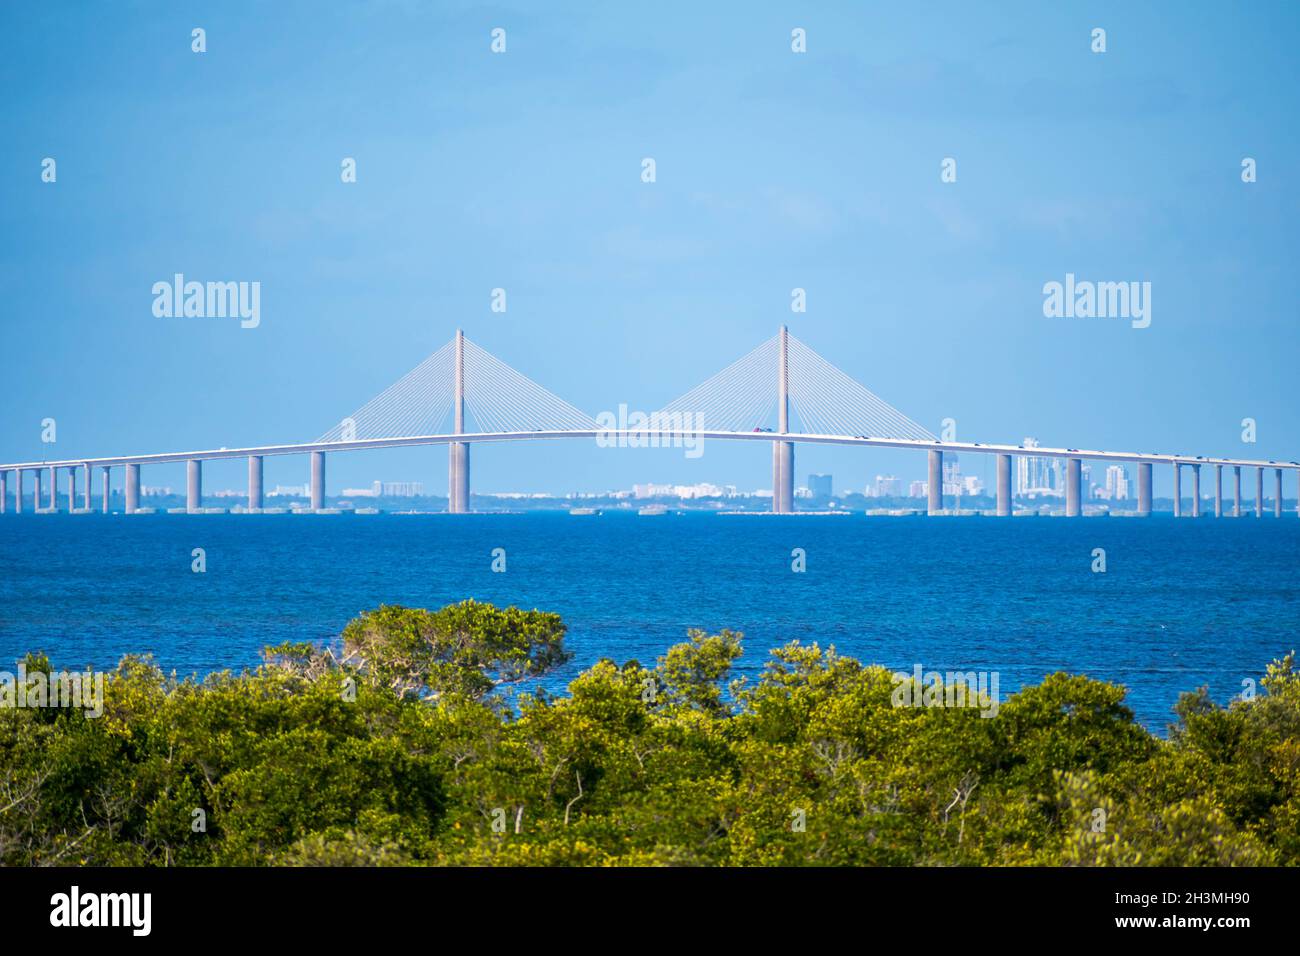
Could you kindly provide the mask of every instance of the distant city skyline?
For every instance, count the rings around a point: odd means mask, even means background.
[[[626,488],[613,488],[597,491],[573,489],[557,492],[518,489],[475,493],[474,497],[507,500],[571,500],[604,499],[627,501],[666,498],[687,501],[706,499],[771,499],[772,489],[760,487],[748,489],[706,481],[690,484],[663,482],[637,482]],[[796,486],[796,498],[833,500],[885,498],[924,501],[929,488],[926,479],[911,480],[904,494],[903,479],[892,475],[879,475],[862,490],[849,489],[833,490],[833,474],[809,474],[807,483]],[[374,479],[363,488],[344,488],[327,496],[339,501],[355,498],[445,498],[438,491],[426,491],[423,482]],[[1087,483],[1087,500],[1133,502],[1130,471],[1120,464],[1107,467],[1103,484]],[[945,458],[944,498],[992,498],[992,493],[978,476],[960,474],[960,459]],[[1022,495],[1017,486],[1014,495],[1016,501],[1029,504],[1039,499],[1064,500],[1064,491],[1054,486],[1033,489]],[[279,485],[266,493],[268,497],[309,498],[309,485]],[[246,488],[223,488],[204,491],[204,498],[245,498]],[[170,486],[142,486],[143,497],[179,497]],[[1207,487],[1202,490],[1202,500],[1212,500],[1212,490]],[[1191,499],[1191,485],[1184,483],[1183,499]],[[815,488],[813,479],[821,479]]]

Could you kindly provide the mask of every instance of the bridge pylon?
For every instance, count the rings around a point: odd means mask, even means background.
[[[773,504],[772,509],[774,513],[789,513],[793,512],[794,468],[794,443],[787,441],[773,441]],[[789,432],[789,339],[787,326],[781,325],[778,336],[778,400],[777,405],[778,423],[777,432],[784,435]]]
[[[470,444],[463,442],[449,443],[449,484],[448,507],[449,513],[461,514],[469,512],[470,448]],[[465,355],[463,331],[457,328],[454,347],[454,390],[453,397],[454,435],[465,434]]]

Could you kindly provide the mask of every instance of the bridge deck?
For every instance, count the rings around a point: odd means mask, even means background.
[[[0,471],[7,470],[82,466],[112,466],[244,458],[250,456],[271,456],[442,444],[570,439],[618,441],[622,439],[657,440],[660,445],[699,440],[773,441],[942,451],[956,453],[1001,454],[1035,457],[1052,457],[1135,463],[1241,466],[1255,468],[1278,468],[1300,471],[1300,462],[1081,449],[846,436],[797,433],[626,429],[612,430],[564,430],[422,435],[391,438],[272,445],[125,456],[32,461],[0,464]]]

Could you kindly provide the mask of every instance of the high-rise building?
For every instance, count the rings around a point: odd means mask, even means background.
[[[1106,471],[1106,487],[1107,497],[1113,500],[1125,500],[1129,498],[1129,480],[1127,472],[1123,466],[1116,464],[1108,467]]]
[[[673,495],[673,486],[666,484],[645,483],[647,484],[634,484],[633,489],[634,497],[639,498],[665,497]]]
[[[928,488],[928,482],[916,480],[910,483],[909,488],[909,497],[916,498],[926,497]]]
[[[684,499],[719,497],[724,496],[724,489],[711,483],[704,482],[693,485],[683,485],[673,486],[672,492],[679,498]]]
[[[829,474],[810,474],[808,478],[808,487],[812,497],[817,498],[823,497],[828,498],[833,496],[832,487],[832,476]]]
[[[956,455],[945,455],[943,462],[942,479],[942,494],[956,496],[963,493],[962,477],[960,473],[960,465]]]
[[[424,487],[422,482],[386,482],[374,481],[373,486],[373,495],[377,497],[417,497],[424,495]]]
[[[1063,477],[1060,459],[1032,456],[1017,456],[1016,461],[1016,475],[1015,490],[1017,495],[1024,496],[1047,495],[1061,496],[1063,488]],[[1021,445],[1027,449],[1038,447],[1038,440],[1026,436]]]
[[[885,476],[877,475],[875,482],[875,497],[899,497],[903,495],[902,480],[894,476]]]
[[[1015,460],[1015,494],[1020,495],[1027,495],[1032,484],[1032,473],[1031,462],[1035,460],[1027,456],[1018,456]],[[1037,443],[1035,439],[1026,437],[1021,444],[1023,448],[1036,447]]]

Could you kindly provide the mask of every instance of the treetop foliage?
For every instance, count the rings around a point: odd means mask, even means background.
[[[651,666],[602,660],[572,678],[566,696],[524,691],[507,707],[497,691],[550,674],[570,659],[558,615],[467,601],[435,611],[387,606],[363,613],[344,629],[339,649],[292,643],[271,649],[253,671],[182,680],[164,675],[148,657],[126,657],[107,678],[102,717],[57,708],[0,708],[0,863],[11,865],[1220,865],[1300,863],[1300,680],[1292,654],[1269,665],[1258,696],[1220,708],[1203,690],[1182,695],[1167,740],[1137,725],[1119,686],[1061,672],[1007,697],[991,719],[975,708],[894,706],[894,675],[815,644],[777,647],[757,680],[727,682],[743,647],[740,633],[692,631]],[[29,670],[50,662],[29,656]]]

